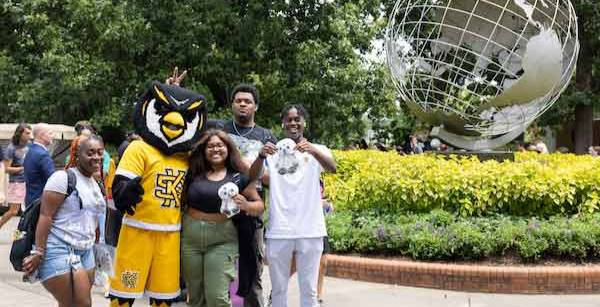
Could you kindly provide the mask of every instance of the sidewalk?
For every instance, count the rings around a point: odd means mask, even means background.
[[[395,307],[404,306],[427,307],[486,307],[533,306],[556,307],[578,306],[585,307],[598,306],[600,301],[600,295],[513,295],[469,293],[406,287],[353,281],[327,277],[325,283],[325,307],[349,307],[360,306]],[[47,307],[56,305],[50,294],[38,283],[32,284],[21,282],[21,274],[13,271],[8,258],[11,243],[10,235],[16,227],[17,219],[15,218],[0,229],[0,275],[0,307]],[[298,307],[298,295],[296,278],[291,278],[289,292],[289,307]],[[93,292],[93,306],[108,306],[108,301],[103,297],[100,289],[95,288]],[[270,288],[268,275],[266,271],[263,277],[265,283],[265,294]],[[147,306],[147,299],[145,304],[139,301],[134,306]],[[176,307],[187,306],[181,303],[172,305]]]

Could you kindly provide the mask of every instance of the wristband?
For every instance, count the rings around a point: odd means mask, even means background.
[[[31,253],[31,254],[35,252],[35,253],[39,253],[43,255],[45,252],[45,248],[39,247],[34,244],[33,246],[32,244],[32,249],[30,253]]]
[[[260,152],[259,151],[258,157],[262,159],[263,160],[264,160],[268,157],[267,156],[263,154]]]

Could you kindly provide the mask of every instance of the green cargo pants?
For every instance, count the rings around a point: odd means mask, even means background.
[[[195,307],[231,307],[229,292],[229,286],[236,274],[235,264],[238,254],[238,247],[237,230],[231,220],[221,223],[214,223],[193,219],[184,213],[182,226],[181,245],[181,261],[183,276],[188,289],[189,305]]]

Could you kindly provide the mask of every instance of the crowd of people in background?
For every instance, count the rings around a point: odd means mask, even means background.
[[[388,146],[381,142],[375,141],[371,147],[366,140],[362,139],[355,144],[345,146],[343,150],[369,149],[374,149],[382,151],[389,151],[394,150],[401,155],[407,155],[429,153],[441,153],[466,152],[466,150],[453,147],[437,138],[433,138],[429,139],[426,134],[418,133],[408,135],[400,145],[395,146]],[[508,145],[508,151],[519,152],[534,152],[542,154],[551,153],[546,145],[541,139],[537,139],[532,142],[528,142],[516,141]],[[589,154],[596,156],[600,154],[600,146],[591,146],[589,149]],[[570,153],[567,147],[562,146],[555,149],[557,153]]]

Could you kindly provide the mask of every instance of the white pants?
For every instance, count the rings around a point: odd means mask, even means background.
[[[287,307],[287,293],[290,274],[290,270],[293,253],[295,253],[298,282],[300,291],[300,307],[318,307],[317,294],[317,285],[320,259],[323,251],[323,237],[317,238],[281,239],[267,239],[266,244],[267,257],[272,288],[272,307]]]

